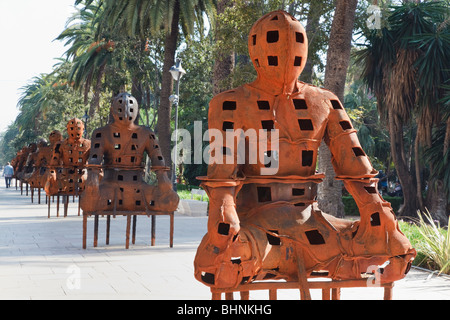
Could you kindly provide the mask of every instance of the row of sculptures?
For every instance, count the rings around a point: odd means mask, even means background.
[[[297,80],[305,65],[308,51],[306,33],[300,22],[286,12],[276,11],[264,16],[253,25],[248,40],[249,54],[257,73],[256,81],[216,95],[210,102],[208,119],[209,128],[218,131],[257,129],[268,132],[253,142],[243,135],[237,137],[237,145],[242,144],[248,149],[253,145],[266,146],[264,153],[268,161],[249,162],[247,153],[244,163],[237,161],[239,147],[217,137],[210,140],[210,150],[216,151],[215,158],[224,158],[209,164],[207,176],[199,178],[209,197],[209,211],[207,232],[198,248],[194,263],[196,279],[208,286],[221,289],[234,288],[260,280],[281,279],[299,282],[304,291],[308,286],[307,278],[326,277],[335,280],[354,280],[377,271],[381,283],[392,282],[405,277],[416,254],[408,240],[400,230],[393,210],[377,191],[376,171],[361,147],[355,130],[339,99],[331,92]],[[39,145],[37,149],[53,154],[46,158],[50,171],[45,181],[33,183],[44,185],[48,193],[84,189],[86,196],[81,197],[81,207],[88,211],[105,210],[113,206],[124,208],[147,206],[157,210],[175,210],[179,199],[172,189],[155,135],[149,129],[134,125],[138,104],[131,95],[121,94],[112,103],[113,123],[94,131],[90,142],[82,138],[83,128],[81,120],[73,119],[68,123],[68,139],[58,142],[59,133],[54,133],[49,146]],[[323,140],[329,146],[336,174],[354,198],[360,211],[361,220],[357,221],[339,219],[320,210],[315,202],[317,186],[325,176],[316,172],[316,162],[319,145]],[[145,150],[149,155],[158,179],[158,187],[145,185],[142,180],[142,156]],[[273,165],[278,169],[271,174],[261,174],[262,170]],[[89,176],[83,168],[88,157]],[[279,143],[272,140],[277,130]],[[40,168],[35,178],[43,175]],[[66,169],[57,171],[58,166]]]
[[[52,131],[49,136],[49,144],[44,140],[23,147],[11,162],[14,169],[16,180],[27,183],[31,188],[44,188],[47,196],[62,195],[80,195],[80,206],[85,212],[118,211],[176,211],[180,197],[173,190],[171,182],[167,175],[167,168],[155,134],[149,128],[134,124],[138,111],[137,100],[128,93],[122,93],[114,99],[111,108],[114,122],[93,131],[91,140],[84,138],[84,122],[75,117],[67,122],[67,138],[63,139],[60,131]],[[149,155],[152,165],[150,169],[156,173],[157,185],[149,185],[144,181],[145,153]]]

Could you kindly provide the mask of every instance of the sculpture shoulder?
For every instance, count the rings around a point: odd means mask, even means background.
[[[300,82],[300,93],[304,95],[305,99],[316,108],[321,108],[325,112],[329,112],[334,109],[343,109],[342,104],[339,99],[332,91],[319,87],[313,85]]]
[[[216,111],[216,109],[220,110],[229,111],[237,110],[238,100],[246,96],[246,90],[245,86],[240,86],[240,87],[222,92],[213,97],[210,102],[210,110]]]
[[[299,82],[301,88],[300,90],[305,93],[305,96],[314,96],[321,97],[322,99],[335,100],[339,98],[331,91],[314,85],[301,82]]]

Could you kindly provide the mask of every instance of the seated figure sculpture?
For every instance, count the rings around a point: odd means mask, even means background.
[[[57,130],[53,130],[49,135],[49,145],[43,138],[38,144],[38,148],[36,152],[36,160],[34,164],[35,169],[34,169],[33,173],[29,179],[30,186],[33,188],[44,188],[47,181],[48,171],[48,166],[50,163],[52,158],[54,147],[62,140],[62,136],[61,132]]]
[[[310,277],[319,276],[339,280],[362,279],[376,269],[379,283],[390,283],[404,277],[416,254],[410,243],[400,230],[392,207],[377,193],[377,174],[360,145],[356,132],[340,101],[332,92],[298,81],[299,76],[305,65],[307,54],[307,38],[303,25],[292,16],[282,11],[275,11],[264,16],[252,26],[248,40],[249,54],[257,73],[256,81],[216,95],[210,102],[208,128],[223,133],[210,138],[211,157],[206,177],[199,177],[210,198],[207,233],[198,248],[194,263],[196,279],[213,289],[232,288],[258,280],[281,279],[302,283]],[[317,152],[322,139],[326,142],[332,154],[332,163],[336,173],[357,203],[361,217],[359,221],[340,219],[322,212],[315,201],[317,185],[325,176],[316,172]],[[253,162],[249,160],[254,154],[263,155]],[[234,133],[234,139],[226,139],[227,132]],[[252,129],[256,130],[255,139],[249,134]],[[246,152],[239,153],[241,144]]]
[[[92,133],[92,146],[88,162],[89,173],[85,192],[81,199],[81,207],[85,212],[118,211],[176,211],[179,200],[177,193],[173,191],[171,182],[167,176],[165,163],[155,135],[149,128],[134,123],[138,113],[138,104],[135,98],[125,92],[115,97],[111,107],[111,113],[115,121],[105,126],[97,129]],[[155,172],[158,184],[157,186],[147,184],[144,180],[145,153],[147,153],[151,161],[151,170]],[[100,178],[100,169],[103,169],[103,177]]]
[[[55,195],[79,195],[83,190],[87,174],[84,168],[88,157],[91,144],[90,140],[83,138],[84,128],[83,122],[80,119],[74,118],[68,121],[67,126],[68,137],[65,139],[55,144],[49,166],[49,173],[44,188],[48,196]]]

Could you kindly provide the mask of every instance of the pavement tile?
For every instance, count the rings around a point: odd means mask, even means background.
[[[87,249],[82,249],[82,217],[78,215],[78,200],[69,203],[68,216],[63,218],[63,207],[60,208],[60,216],[56,218],[56,204],[51,202],[51,218],[47,218],[48,208],[44,201],[31,203],[30,197],[13,188],[8,189],[4,188],[4,180],[0,178],[0,299],[7,300],[93,300],[102,299],[111,300],[145,299],[158,300],[207,300],[211,298],[210,290],[194,278],[193,262],[197,247],[206,231],[207,216],[187,216],[175,214],[174,248],[169,248],[169,216],[156,217],[156,246],[150,246],[151,218],[139,216],[137,222],[136,243],[125,249],[125,217],[119,216],[111,220],[111,233],[109,246],[105,244],[105,218],[99,218],[99,232],[98,247],[93,248],[93,217],[88,219]],[[431,299],[450,300],[450,277],[441,277],[413,268],[405,279],[396,282],[393,293],[393,298],[399,300],[420,300]],[[374,288],[347,288],[341,290],[341,300],[383,300],[383,288]],[[279,300],[299,300],[299,290],[278,290]],[[250,299],[268,299],[268,293],[264,291],[251,292]],[[321,291],[311,290],[312,299],[321,299]]]

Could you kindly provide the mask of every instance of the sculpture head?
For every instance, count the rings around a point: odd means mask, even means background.
[[[74,119],[69,120],[67,124],[67,129],[68,137],[69,141],[76,141],[81,139],[84,132],[84,126],[83,121],[77,118],[72,118]]]
[[[58,130],[54,130],[50,133],[49,138],[50,144],[53,145],[58,142],[62,140],[62,135],[60,131]]]
[[[265,15],[256,22],[251,28],[248,41],[249,54],[259,77],[272,82],[276,82],[285,85],[295,82],[301,73],[306,63],[308,50],[308,43],[305,30],[301,23],[289,14],[283,11],[275,11]]]
[[[133,96],[128,93],[121,93],[114,98],[111,108],[111,112],[113,116],[115,123],[121,125],[128,126],[134,123],[135,119],[137,118],[138,112],[138,105],[137,101]]]
[[[48,144],[46,140],[42,138],[40,139],[39,140],[37,144],[37,148],[39,149],[47,146]]]
[[[32,153],[36,151],[37,149],[37,143],[33,142],[34,143],[30,143],[28,147],[28,152]]]

